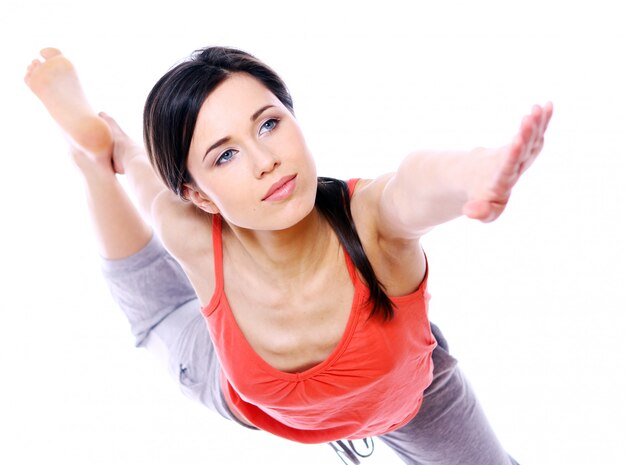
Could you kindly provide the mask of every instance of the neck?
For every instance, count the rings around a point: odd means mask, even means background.
[[[275,231],[259,231],[244,229],[228,224],[226,234],[231,234],[235,238],[229,251],[234,259],[241,258],[238,262],[245,266],[252,265],[264,279],[286,283],[306,279],[310,279],[313,274],[330,256],[331,251],[336,258],[336,252],[330,246],[334,238],[331,227],[315,207],[310,214],[297,224],[285,230]]]

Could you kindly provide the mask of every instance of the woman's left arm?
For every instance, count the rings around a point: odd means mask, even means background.
[[[379,224],[384,235],[407,239],[416,239],[437,225],[463,215],[485,222],[493,221],[502,213],[510,197],[512,189],[525,171],[534,161],[543,147],[544,135],[553,111],[552,103],[543,106],[535,105],[530,114],[524,117],[519,130],[510,143],[502,147],[494,149],[477,148],[468,152],[443,152],[421,151],[410,154],[401,164],[397,172],[388,179],[380,192],[379,211]]]

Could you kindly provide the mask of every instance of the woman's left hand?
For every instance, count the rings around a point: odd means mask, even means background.
[[[485,222],[491,222],[498,218],[503,211],[510,197],[512,189],[522,175],[534,161],[541,151],[544,141],[544,135],[553,112],[553,106],[550,102],[543,106],[535,105],[530,114],[523,118],[519,131],[513,138],[511,143],[496,149],[477,149],[488,153],[481,154],[495,162],[495,169],[489,173],[488,179],[479,179],[483,176],[478,176],[477,182],[470,193],[469,199],[463,206],[463,214],[467,217]]]

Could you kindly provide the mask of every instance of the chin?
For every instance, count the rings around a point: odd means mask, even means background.
[[[298,199],[286,204],[284,209],[277,210],[274,218],[268,218],[273,224],[271,229],[276,230],[285,230],[298,225],[310,218],[315,211],[315,201],[316,187],[312,194],[303,196]]]
[[[278,214],[275,221],[272,230],[286,230],[295,226],[309,219],[315,210],[315,204],[314,199],[308,204],[299,205],[298,208],[289,209]]]

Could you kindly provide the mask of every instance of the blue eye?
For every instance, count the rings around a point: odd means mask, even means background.
[[[260,130],[260,134],[262,134],[266,132],[270,132],[275,129],[278,124],[278,120],[273,118],[272,118],[263,123]]]
[[[236,150],[230,149],[222,153],[216,161],[215,165],[221,165],[228,162],[229,161],[234,157],[235,151]]]

